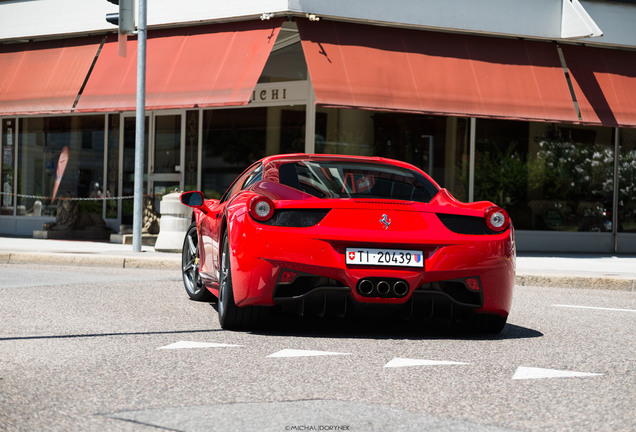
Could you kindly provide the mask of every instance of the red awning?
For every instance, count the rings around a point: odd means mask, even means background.
[[[146,87],[146,109],[157,109],[241,105],[247,104],[279,32],[283,20],[274,19],[267,21],[238,22],[194,27],[149,31],[147,40]],[[77,105],[77,111],[117,111],[134,110],[136,103],[137,49],[136,39],[128,41],[127,58],[118,56],[118,42],[116,37],[111,37],[106,43]]]
[[[53,113],[67,113],[71,111],[78,94],[98,51],[102,38],[81,38],[62,41],[55,41],[24,43],[0,47],[0,115],[6,115]]]
[[[608,126],[621,126],[636,127],[636,52],[622,50],[563,45],[562,49],[580,109],[583,122]]]
[[[300,35],[317,101],[320,105],[450,114],[454,115],[539,120],[574,121],[578,119],[555,44],[549,43],[392,28],[338,22],[297,20]]]

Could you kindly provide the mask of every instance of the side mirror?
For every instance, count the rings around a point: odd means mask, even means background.
[[[190,192],[185,192],[180,195],[180,199],[181,203],[185,205],[190,207],[199,208],[203,206],[204,202],[204,196],[202,192],[198,191],[192,191]]]

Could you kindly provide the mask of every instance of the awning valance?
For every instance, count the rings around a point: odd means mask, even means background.
[[[613,49],[607,49],[568,45],[562,45],[565,60],[570,73],[575,93],[580,109],[583,122],[608,126],[619,126],[636,127],[636,52]]]
[[[79,38],[65,40],[14,44],[0,47],[0,115],[40,114],[47,113],[70,113],[75,101],[98,51],[102,38]]]
[[[340,22],[297,20],[300,35],[317,101],[319,105],[434,113],[467,116],[577,122],[578,118],[556,48],[553,43],[383,27]]]
[[[146,85],[146,109],[157,109],[241,105],[247,104],[277,37],[282,21],[273,19],[268,21],[256,21],[229,23],[192,27],[149,31],[147,40]],[[128,40],[127,58],[119,57],[117,37],[113,36],[105,44],[77,106],[77,111],[119,111],[134,110],[136,102],[137,52],[136,39]]]

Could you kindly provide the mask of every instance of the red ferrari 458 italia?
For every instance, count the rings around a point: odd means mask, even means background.
[[[515,272],[515,243],[513,227],[506,211],[490,202],[461,203],[421,170],[407,163],[383,158],[331,155],[288,154],[267,157],[253,164],[236,179],[220,200],[206,200],[202,192],[184,192],[180,202],[194,208],[192,224],[185,237],[182,256],[183,281],[188,295],[194,300],[207,300],[217,296],[219,321],[223,329],[248,329],[258,324],[266,308],[280,308],[303,315],[308,314],[343,316],[350,313],[403,317],[409,319],[447,319],[456,326],[477,332],[496,333],[503,329],[510,311]]]

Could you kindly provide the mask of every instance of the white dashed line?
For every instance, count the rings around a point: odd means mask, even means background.
[[[624,309],[612,308],[596,307],[586,306],[574,305],[570,305],[554,304],[553,307],[574,308],[583,309],[602,310],[607,311],[628,312],[636,312],[636,310],[632,309]]]
[[[470,364],[463,362],[445,361],[435,360],[413,359],[401,358],[395,358],[383,366],[386,368],[408,367],[415,366],[426,366],[449,365],[465,365]]]
[[[266,357],[271,358],[298,357],[315,356],[343,355],[351,355],[348,353],[330,352],[324,351],[302,350],[288,349],[283,349]]]
[[[560,370],[528,367],[518,367],[512,379],[518,380],[531,379],[559,378],[576,377],[584,377],[599,376],[604,374],[570,371]]]

